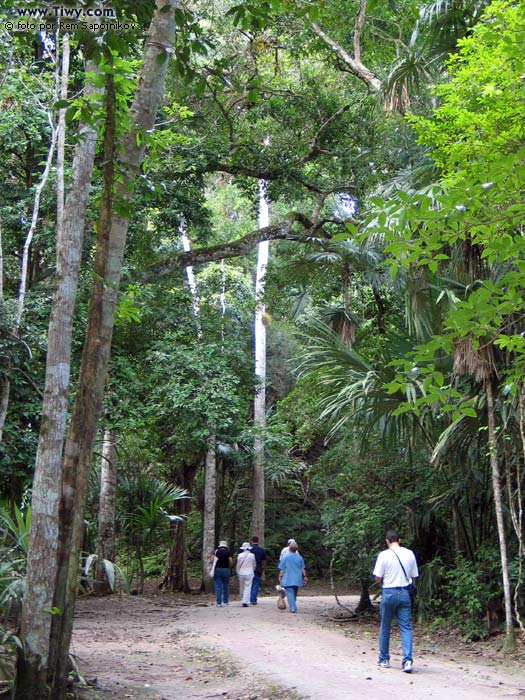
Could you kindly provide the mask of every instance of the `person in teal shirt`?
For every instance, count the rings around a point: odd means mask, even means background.
[[[296,542],[292,542],[289,546],[289,553],[284,556],[279,564],[279,582],[285,590],[290,613],[297,613],[297,608],[296,602],[298,589],[307,583],[307,579],[304,560],[298,552],[298,547]]]

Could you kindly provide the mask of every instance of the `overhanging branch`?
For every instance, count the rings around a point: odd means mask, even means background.
[[[327,218],[315,224],[302,214],[297,212],[292,212],[283,221],[263,228],[257,229],[234,241],[201,248],[195,248],[188,252],[180,251],[175,253],[171,256],[149,266],[140,276],[140,282],[147,282],[170,275],[175,271],[186,266],[202,264],[245,255],[259,242],[265,240],[288,240],[305,243],[314,236],[318,238],[330,238],[329,234],[323,231],[323,226],[328,223],[341,225],[348,221],[332,218]],[[303,230],[293,230],[294,224],[300,224]]]

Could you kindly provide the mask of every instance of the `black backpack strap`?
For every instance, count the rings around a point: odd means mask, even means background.
[[[405,576],[407,579],[409,585],[412,584],[412,580],[408,577],[405,569],[401,560],[397,554],[394,550],[391,550],[394,554],[398,560]]]

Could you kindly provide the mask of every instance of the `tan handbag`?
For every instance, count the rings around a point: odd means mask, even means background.
[[[284,587],[283,589],[280,585],[276,585],[276,589],[279,593],[277,601],[277,608],[280,610],[286,610],[286,602],[285,597],[286,595]]]

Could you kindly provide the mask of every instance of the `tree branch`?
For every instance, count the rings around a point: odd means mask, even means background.
[[[364,25],[365,16],[366,8],[366,0],[360,0],[359,9],[356,16],[354,30],[354,55],[356,62],[361,63],[361,53],[360,40],[362,29]]]
[[[352,74],[367,85],[371,91],[378,93],[381,88],[381,81],[378,76],[365,66],[360,59],[360,34],[364,21],[364,12],[365,0],[361,0],[360,7],[356,20],[354,35],[354,52],[357,45],[357,55],[353,57],[339,44],[324,32],[316,22],[310,22],[310,26],[316,35],[332,49],[337,57],[341,60]]]
[[[351,104],[344,105],[331,115],[318,129],[312,141],[308,158],[312,158],[321,153],[320,144],[320,139],[324,130],[336,119],[350,109]]]
[[[176,270],[189,265],[194,265],[212,262],[247,254],[257,243],[263,240],[289,240],[299,242],[306,242],[315,234],[318,238],[325,223],[334,223],[341,224],[345,221],[329,218],[325,219],[315,224],[304,215],[298,212],[291,212],[283,221],[263,228],[257,229],[234,241],[201,248],[195,248],[188,252],[178,251],[172,256],[150,265],[140,276],[140,282],[146,282],[169,275]],[[294,223],[298,223],[303,227],[303,231],[292,231]],[[329,238],[328,233],[322,237]]]
[[[238,175],[271,181],[282,179],[296,182],[311,192],[316,194],[325,196],[331,193],[339,191],[351,191],[355,188],[347,183],[339,187],[333,187],[328,190],[324,190],[320,187],[306,180],[298,174],[293,172],[288,171],[283,168],[257,168],[220,162],[209,162],[206,168],[206,172],[222,172],[234,175]],[[306,162],[314,157],[317,154],[313,150],[305,159]],[[327,121],[320,129],[324,128],[328,123]]]

